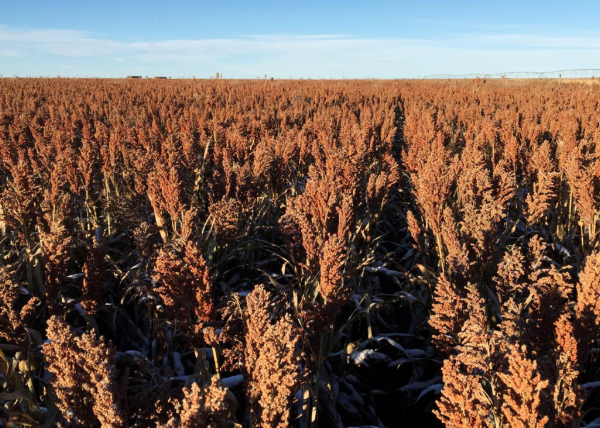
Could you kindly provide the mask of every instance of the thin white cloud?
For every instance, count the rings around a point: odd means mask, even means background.
[[[254,77],[266,74],[278,77],[413,77],[426,74],[448,73],[455,74],[476,72],[489,73],[524,69],[538,71],[561,68],[600,68],[600,37],[564,37],[524,34],[466,34],[447,39],[385,38],[355,38],[344,35],[327,34],[319,35],[253,35],[230,38],[191,40],[125,41],[95,37],[92,33],[63,29],[23,29],[0,25],[0,55],[11,60],[0,62],[0,74],[30,75],[72,73],[79,75],[169,74],[174,76],[211,75],[217,70],[229,77]]]
[[[17,57],[21,54],[17,51],[8,49],[2,49],[4,50],[0,50],[0,57],[4,56],[5,57]]]
[[[482,40],[508,46],[517,47],[543,48],[558,49],[576,49],[581,50],[585,49],[600,50],[600,37],[555,36],[551,36],[530,34],[502,34],[500,35],[485,35],[479,36]]]
[[[91,37],[89,33],[80,31],[57,29],[41,30],[13,28],[4,26],[0,26],[0,47],[5,47],[23,53],[42,52],[67,56],[92,56],[111,55],[117,52],[127,50],[128,48],[126,43],[108,39],[100,39]]]

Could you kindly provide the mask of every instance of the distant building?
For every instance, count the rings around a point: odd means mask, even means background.
[[[127,79],[140,79],[143,77],[141,76],[127,76]]]
[[[161,76],[155,76],[154,79],[167,79],[167,77]]]

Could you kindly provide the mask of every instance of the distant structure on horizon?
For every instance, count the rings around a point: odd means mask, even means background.
[[[563,70],[540,72],[511,72],[487,74],[481,73],[462,74],[458,75],[444,74],[429,75],[422,77],[425,79],[473,79],[478,77],[481,78],[515,78],[519,79],[534,78],[563,78],[567,79],[578,78],[593,78],[596,76],[600,75],[600,69],[571,69],[569,70]]]
[[[167,77],[163,76],[154,76],[154,79],[167,79]]]
[[[143,77],[141,76],[127,76],[127,79],[140,79]]]

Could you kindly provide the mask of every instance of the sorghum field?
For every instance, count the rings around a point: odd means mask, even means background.
[[[600,238],[600,86],[584,82],[485,80],[437,81],[301,81],[1,79],[0,94],[0,427],[266,427],[435,427],[540,428],[600,426]]]

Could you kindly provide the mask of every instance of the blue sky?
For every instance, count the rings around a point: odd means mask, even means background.
[[[0,15],[0,74],[4,76],[80,76],[117,77],[129,75],[187,77],[208,77],[220,73],[226,78],[252,78],[266,75],[281,78],[406,78],[437,74],[492,73],[519,71],[545,71],[575,68],[600,68],[600,2],[596,1],[454,1],[294,1],[197,2],[185,1],[112,1],[3,1]]]

